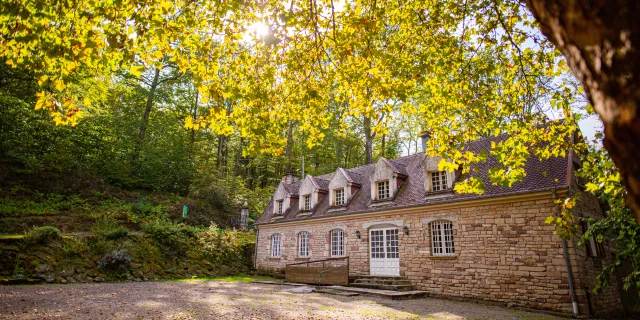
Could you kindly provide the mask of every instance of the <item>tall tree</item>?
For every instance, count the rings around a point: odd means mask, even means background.
[[[640,24],[636,21],[640,15],[640,4],[633,0],[614,1],[598,0],[594,1],[580,0],[565,1],[561,0],[525,0],[528,6],[538,22],[543,33],[564,55],[573,73],[580,81],[584,87],[591,103],[603,122],[605,129],[605,138],[603,143],[621,173],[628,192],[627,202],[636,216],[636,220],[640,221],[640,103],[640,54],[637,46],[640,42]]]

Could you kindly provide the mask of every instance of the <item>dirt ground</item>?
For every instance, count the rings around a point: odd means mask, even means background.
[[[293,287],[267,284],[202,280],[192,280],[181,282],[149,282],[22,286],[0,286],[0,319],[560,319],[553,316],[467,302],[458,302],[428,298],[394,301],[386,299],[366,296],[348,297],[315,293],[296,293],[287,291]]]

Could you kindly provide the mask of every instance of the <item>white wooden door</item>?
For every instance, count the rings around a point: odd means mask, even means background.
[[[384,229],[371,229],[369,238],[370,242],[370,275],[399,276],[399,260],[398,237],[398,228],[388,228]]]

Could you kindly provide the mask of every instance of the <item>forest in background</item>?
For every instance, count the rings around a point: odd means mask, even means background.
[[[90,83],[80,83],[99,107],[88,111],[88,115],[74,127],[56,125],[46,111],[33,109],[37,92],[41,89],[32,73],[9,66],[0,60],[0,155],[2,186],[5,191],[16,185],[24,185],[42,193],[85,193],[90,189],[102,190],[106,185],[117,188],[154,192],[204,199],[215,208],[239,208],[246,198],[250,207],[252,221],[260,214],[278,182],[285,173],[291,172],[300,177],[304,174],[316,175],[331,172],[337,167],[349,168],[366,163],[365,145],[367,140],[371,141],[371,158],[374,162],[379,157],[393,158],[418,151],[418,125],[410,119],[392,119],[389,134],[376,136],[369,131],[369,140],[365,136],[365,119],[352,118],[346,133],[337,119],[328,127],[322,129],[324,144],[310,148],[306,146],[306,138],[295,121],[289,123],[286,147],[278,157],[267,154],[246,155],[243,151],[246,142],[237,131],[228,135],[216,134],[206,129],[195,130],[184,128],[185,120],[204,112],[188,75],[181,75],[169,65],[156,74],[155,70],[144,74],[140,79],[124,74]]]

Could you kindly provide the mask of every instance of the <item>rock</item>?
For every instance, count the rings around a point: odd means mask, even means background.
[[[131,263],[131,265],[130,265],[132,269],[137,269],[141,267],[142,265],[138,263]]]
[[[76,274],[80,274],[83,273],[83,269],[79,268],[76,268],[75,271]]]
[[[37,284],[42,282],[42,279],[38,278],[30,278],[28,279],[27,280],[27,284]]]
[[[94,277],[98,276],[98,274],[96,270],[87,270],[86,273],[89,277]]]
[[[74,269],[72,268],[67,268],[62,270],[61,275],[66,277],[67,276],[72,276],[74,273]]]
[[[92,281],[97,282],[104,282],[104,279],[101,277],[96,277],[92,279],[94,280]]]
[[[507,307],[511,308],[516,306],[516,304],[514,303],[509,303],[508,302]]]
[[[144,276],[143,281],[149,281],[149,278],[145,277]]]
[[[65,284],[67,283],[67,280],[63,279],[59,281],[60,283]]]
[[[42,260],[47,260],[48,258],[48,257],[45,253],[41,252],[37,252],[36,254],[35,252],[35,256]]]
[[[48,278],[44,281],[46,281],[46,283],[54,283],[55,281],[55,279],[51,277],[52,278]]]
[[[138,270],[135,272],[135,276],[136,274],[139,278],[140,277],[144,276],[144,272],[142,270]]]
[[[70,276],[65,279],[70,283],[77,283],[77,281],[74,277]]]
[[[36,272],[41,273],[43,273],[51,270],[51,267],[49,265],[45,264],[40,264],[42,265],[38,265],[37,269],[36,267]]]

